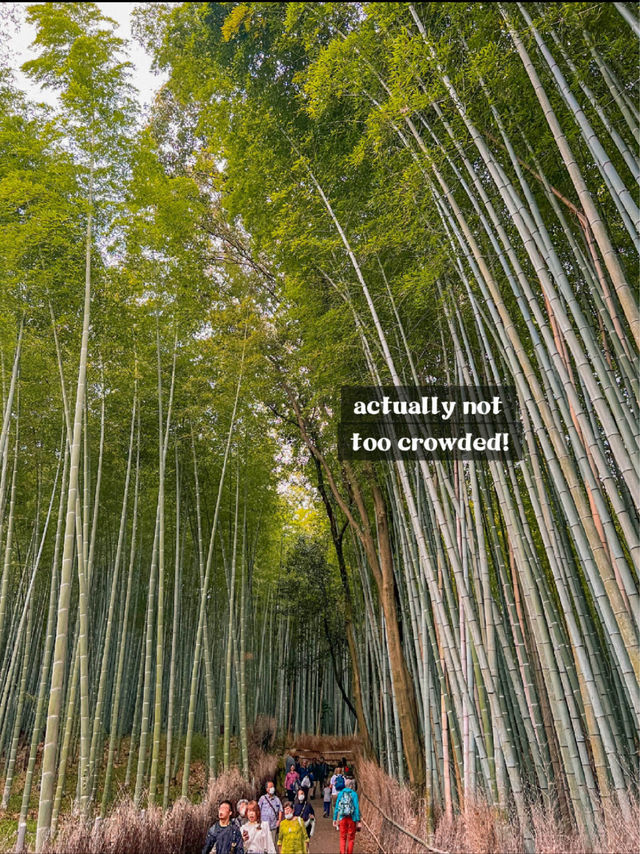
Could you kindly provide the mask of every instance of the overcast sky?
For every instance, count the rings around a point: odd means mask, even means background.
[[[151,60],[140,45],[131,38],[130,15],[136,4],[125,2],[98,2],[98,6],[104,14],[118,22],[119,26],[117,34],[129,42],[129,59],[133,64],[132,82],[138,90],[141,104],[149,104],[164,78],[151,72]],[[20,65],[35,56],[30,46],[35,36],[35,29],[25,22],[24,7],[32,4],[27,2],[15,4],[21,8],[21,22],[11,40],[13,66],[16,70],[16,84],[34,100],[55,103],[55,94],[40,88],[19,71]]]

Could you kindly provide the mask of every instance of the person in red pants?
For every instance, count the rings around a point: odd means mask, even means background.
[[[334,826],[340,830],[340,854],[353,854],[354,844],[356,832],[361,829],[361,820],[357,793],[350,786],[346,786],[343,776],[339,776],[334,785],[338,793],[334,811],[333,822]]]

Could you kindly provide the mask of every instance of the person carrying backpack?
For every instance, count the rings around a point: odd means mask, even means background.
[[[340,833],[340,854],[352,854],[354,846],[356,832],[361,829],[361,820],[358,796],[353,789],[345,785],[344,779],[340,775],[334,784],[338,794],[334,810],[333,823]]]

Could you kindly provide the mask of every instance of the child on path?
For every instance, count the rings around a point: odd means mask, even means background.
[[[331,786],[328,784],[324,786],[323,793],[323,816],[328,818],[330,814],[331,802],[331,795],[332,791]]]

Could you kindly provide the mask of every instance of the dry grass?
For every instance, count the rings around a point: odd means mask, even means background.
[[[356,772],[361,811],[367,829],[384,851],[396,854],[424,854],[425,849],[409,837],[404,835],[385,820],[381,813],[371,805],[370,800],[398,824],[420,838],[425,838],[424,820],[420,810],[418,801],[410,790],[383,772],[377,763],[359,758],[356,763]]]
[[[279,759],[277,755],[265,753],[263,747],[272,747],[275,739],[275,720],[265,718],[258,720],[249,735],[249,747],[251,778],[247,783],[235,769],[212,780],[207,787],[205,762],[193,761],[189,782],[190,797],[199,799],[202,792],[202,802],[196,803],[180,797],[164,815],[159,807],[138,811],[123,786],[105,821],[93,820],[82,822],[76,813],[61,814],[58,833],[47,849],[48,854],[145,854],[200,854],[207,830],[216,819],[219,800],[228,799],[234,803],[241,797],[252,798],[263,790],[266,780],[275,778]],[[17,819],[22,793],[21,769],[17,763],[12,808],[0,819],[0,851],[12,851],[15,845]],[[27,846],[34,844],[37,807],[37,791],[35,787],[32,793],[33,808],[29,810]],[[68,787],[75,790],[74,775],[68,774]]]
[[[202,849],[208,828],[217,820],[217,811],[220,800],[227,799],[234,803],[240,798],[252,799],[257,795],[266,779],[274,775],[278,760],[274,755],[256,755],[252,770],[253,780],[249,784],[236,768],[210,781],[206,796],[200,804],[194,804],[186,799],[179,799],[165,814],[159,807],[137,810],[129,798],[120,802],[104,821],[81,823],[77,817],[65,816],[56,837],[46,850],[46,854],[129,854],[198,854]]]
[[[605,811],[605,821],[599,830],[600,838],[596,844],[591,843],[582,832],[565,829],[552,809],[532,808],[532,822],[536,854],[638,854],[640,850],[640,800],[633,794],[631,814],[625,819],[617,807]],[[467,805],[466,811],[449,819],[443,816],[438,817],[436,829],[430,841],[433,847],[452,854],[519,854],[524,850],[523,841],[515,822],[491,805],[478,801]],[[385,774],[376,763],[360,759],[356,765],[359,792],[364,793],[392,820],[421,839],[428,840],[424,801],[415,797],[410,790]],[[425,854],[425,847],[404,834],[390,823],[365,797],[361,797],[362,816],[371,836],[367,849],[378,854],[383,851],[387,854]]]
[[[279,758],[272,754],[263,754],[252,762],[251,773],[253,788],[260,793],[264,791],[265,785],[268,780],[275,781],[278,770]]]
[[[248,737],[249,765],[251,770],[252,782],[258,791],[262,791],[267,780],[274,780],[278,766],[278,758],[273,753],[276,735],[276,718],[265,716],[259,716],[251,730]]]
[[[433,838],[433,845],[454,854],[504,854],[524,851],[523,842],[516,825],[505,819],[496,808],[480,801],[469,803],[465,812],[450,819],[443,816],[438,823]]]
[[[137,810],[130,799],[123,800],[103,821],[82,823],[75,817],[66,815],[55,838],[46,850],[50,854],[54,852],[62,854],[146,854],[193,854],[201,850],[207,830],[216,819],[220,799],[228,799],[233,802],[242,797],[254,797],[253,787],[245,781],[237,770],[233,770],[210,781],[206,797],[201,804],[193,804],[185,799],[179,799],[165,814],[160,807]]]
[[[211,780],[203,802],[196,804],[181,798],[164,815],[159,807],[138,811],[129,798],[121,800],[104,821],[82,824],[76,816],[64,816],[55,840],[46,851],[50,854],[200,854],[208,827],[216,820],[218,804],[222,798],[235,802],[242,797],[252,799],[263,789],[266,780],[276,778],[279,756],[263,753],[262,744],[273,744],[273,727],[270,719],[264,719],[251,734],[251,782],[244,780],[236,769]],[[424,801],[382,771],[376,763],[362,758],[357,739],[304,736],[289,743],[289,747],[326,756],[334,752],[354,755],[363,818],[367,831],[359,837],[358,850],[370,854],[423,854],[426,848],[394,826],[388,818],[423,841],[428,838]],[[640,850],[640,799],[633,793],[631,814],[625,818],[616,808],[606,809],[598,843],[593,846],[581,832],[564,828],[552,809],[537,806],[531,810],[536,854],[638,854]],[[429,842],[436,849],[452,854],[520,854],[524,846],[515,822],[494,807],[478,801],[468,804],[465,812],[449,819],[442,815],[436,816],[436,829]]]
[[[276,718],[263,715],[259,715],[251,729],[248,736],[249,760],[251,766],[255,759],[274,751],[273,750],[276,738],[277,726]]]
[[[604,849],[607,853],[618,852],[622,854],[638,854],[640,850],[640,797],[636,791],[630,799],[631,803],[631,813],[625,819],[617,808],[605,809],[605,826],[601,831]]]
[[[640,850],[640,802],[636,795],[630,795],[631,810],[629,815],[625,818],[618,807],[607,807],[604,811],[604,820],[598,830],[600,838],[597,844],[592,845],[584,834],[577,832],[563,833],[557,821],[546,812],[539,808],[533,809],[533,823],[536,842],[536,851],[540,854],[590,854],[638,854]]]

